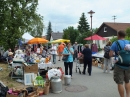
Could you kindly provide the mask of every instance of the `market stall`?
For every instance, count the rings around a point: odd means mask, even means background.
[[[49,55],[45,58],[44,58],[40,55],[35,53],[31,53],[30,55],[31,56],[27,58],[26,53],[25,53],[21,50],[17,50],[15,53],[12,64],[11,69],[11,76],[9,76],[13,79],[21,79],[21,82],[26,86],[30,86],[25,89],[20,89],[12,88],[7,91],[7,96],[5,97],[33,97],[35,95],[37,97],[44,94],[46,95],[49,94],[50,88],[51,85],[51,92],[55,93],[59,93],[62,92],[62,84],[63,76],[64,72],[63,72],[61,67],[56,67],[52,64],[50,60],[52,58]],[[26,92],[29,90],[31,92]],[[44,70],[44,75],[43,73]]]

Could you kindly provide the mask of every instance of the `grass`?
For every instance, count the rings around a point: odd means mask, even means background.
[[[4,84],[10,88],[25,88],[26,86],[22,83],[16,82],[15,80],[17,79],[11,79],[11,77],[9,77],[9,74],[11,70],[10,69],[9,67],[8,69],[8,64],[4,63],[0,63],[0,68],[2,68],[2,70],[0,72],[0,79]]]

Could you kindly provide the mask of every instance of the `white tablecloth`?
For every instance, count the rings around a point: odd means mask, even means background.
[[[104,58],[104,55],[102,54],[92,54],[92,57],[100,58]]]
[[[50,63],[39,63],[38,66],[39,69],[46,69],[47,67],[51,67],[55,66],[51,63],[53,62],[48,62]]]

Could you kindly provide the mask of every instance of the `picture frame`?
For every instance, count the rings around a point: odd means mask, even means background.
[[[24,76],[24,84],[27,85],[33,85],[34,77],[34,73],[25,73]]]

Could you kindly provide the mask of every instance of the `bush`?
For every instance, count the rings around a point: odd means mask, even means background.
[[[112,43],[118,40],[118,38],[113,36],[112,40],[111,38],[110,40]],[[126,40],[130,40],[130,37],[126,36],[125,38]]]

